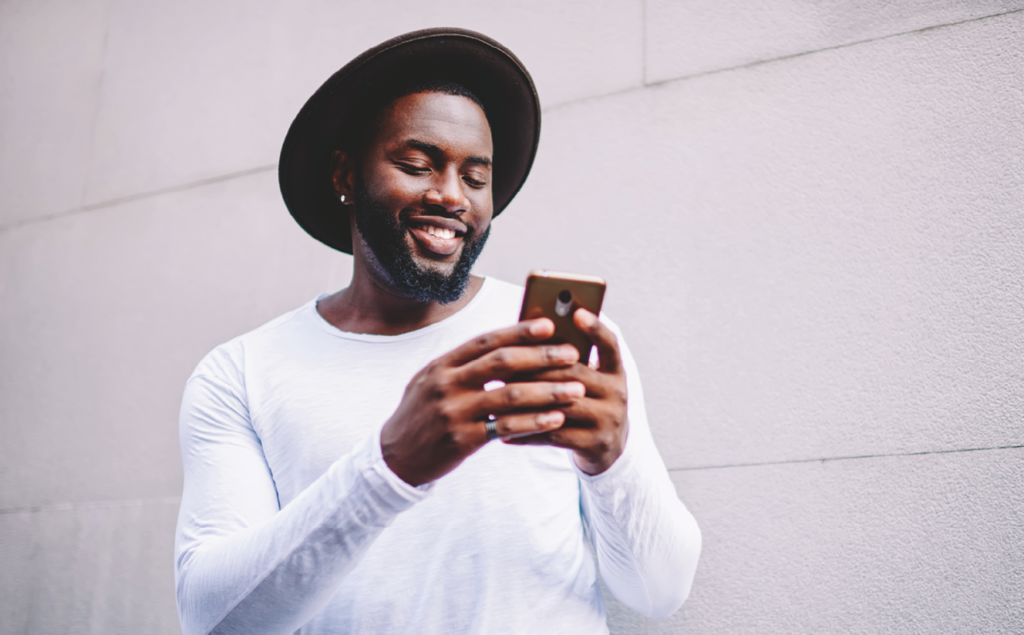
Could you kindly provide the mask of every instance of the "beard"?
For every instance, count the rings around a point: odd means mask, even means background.
[[[473,227],[469,226],[462,238],[462,249],[458,259],[449,273],[421,267],[415,260],[407,242],[408,228],[391,214],[381,202],[371,194],[359,177],[353,189],[353,208],[359,237],[365,246],[375,272],[389,283],[393,290],[404,297],[417,301],[449,304],[461,298],[468,284],[472,267],[482,250],[489,236],[490,226],[478,235]]]

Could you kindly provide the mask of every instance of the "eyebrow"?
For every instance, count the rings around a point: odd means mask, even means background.
[[[405,146],[422,151],[435,160],[440,160],[444,158],[445,154],[441,148],[433,144],[414,139],[409,139],[404,142]],[[490,168],[492,164],[491,158],[473,155],[466,158],[466,163],[475,164]]]

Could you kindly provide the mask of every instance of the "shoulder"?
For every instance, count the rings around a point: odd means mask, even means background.
[[[467,333],[483,332],[512,325],[518,320],[524,288],[486,275],[483,285],[472,300],[462,309],[454,320],[450,320],[451,325]]]
[[[297,330],[302,328],[301,324],[304,313],[315,310],[315,299],[300,307],[271,320],[256,328],[217,346],[200,361],[190,377],[189,381],[199,376],[224,377],[239,376],[244,372],[245,360],[248,350],[270,346],[274,347],[285,345],[296,336]]]
[[[494,277],[486,276],[484,284],[480,291],[484,296],[488,303],[514,303],[518,305],[522,301],[524,290],[523,286],[510,283]]]

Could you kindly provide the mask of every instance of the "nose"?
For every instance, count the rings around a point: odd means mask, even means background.
[[[471,203],[464,191],[462,179],[456,170],[449,169],[440,174],[433,184],[432,188],[427,191],[424,196],[424,202],[426,206],[434,208],[442,208],[446,213],[459,215],[469,210]]]

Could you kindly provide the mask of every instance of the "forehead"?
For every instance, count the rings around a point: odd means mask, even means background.
[[[383,112],[379,121],[377,140],[381,146],[413,140],[429,143],[453,154],[464,153],[491,158],[493,147],[490,128],[485,115],[481,108],[468,97],[434,92],[421,92],[401,97],[392,102]]]

